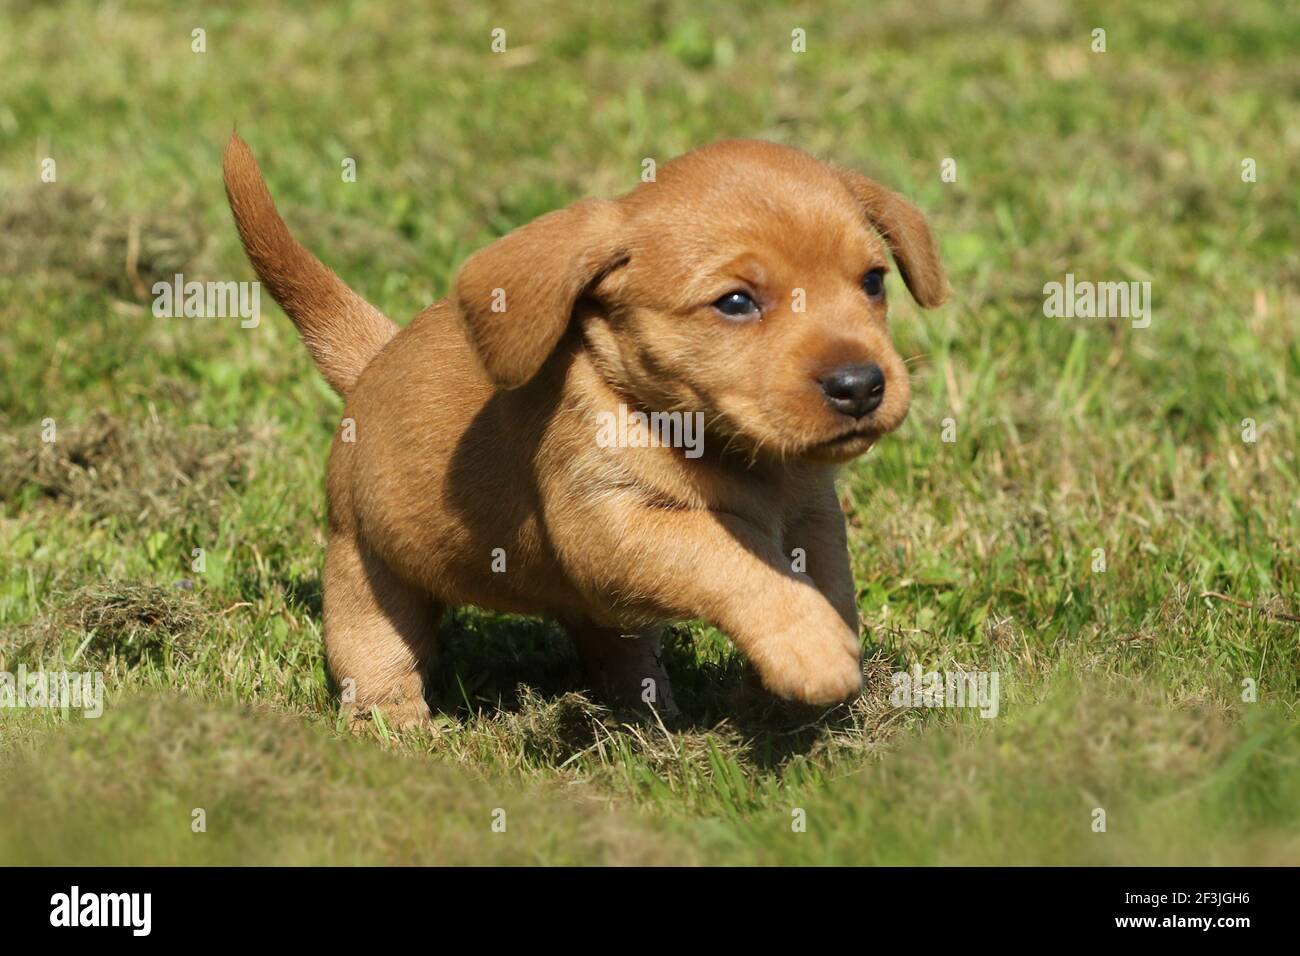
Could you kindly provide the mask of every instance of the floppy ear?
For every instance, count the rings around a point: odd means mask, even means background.
[[[453,299],[461,324],[482,368],[496,386],[508,389],[523,385],[535,376],[565,333],[574,307],[580,296],[625,254],[618,248],[619,212],[614,202],[607,200],[584,200],[564,209],[549,213],[519,228],[472,255],[461,268],[456,278]]]
[[[868,219],[883,236],[914,299],[923,307],[934,307],[946,300],[950,291],[939,258],[936,244],[926,219],[915,206],[898,194],[853,170],[840,170],[842,179],[863,207]]]

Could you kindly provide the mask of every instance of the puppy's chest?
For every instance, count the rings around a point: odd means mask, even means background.
[[[773,544],[780,546],[791,529],[800,524],[810,505],[810,498],[788,494],[783,490],[756,485],[748,487],[702,488],[690,486],[668,490],[653,488],[639,488],[632,492],[639,505],[651,509],[665,509],[697,514],[702,521],[711,521],[722,517],[739,520]]]

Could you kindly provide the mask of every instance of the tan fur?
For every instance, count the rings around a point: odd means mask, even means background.
[[[703,147],[660,168],[658,178],[615,200],[588,200],[539,218],[471,256],[458,275],[452,295],[424,310],[389,342],[389,324],[291,238],[276,214],[251,154],[236,137],[226,153],[226,183],[239,231],[258,274],[289,313],[355,423],[355,442],[335,439],[328,467],[330,534],[325,577],[325,634],[331,673],[343,688],[355,688],[355,714],[378,707],[402,725],[429,718],[422,692],[441,609],[460,604],[555,617],[569,628],[598,685],[616,697],[639,699],[645,677],[655,681],[658,707],[671,710],[671,695],[658,658],[657,631],[667,621],[699,618],[718,626],[750,660],[766,688],[783,697],[821,705],[844,700],[860,688],[858,617],[833,469],[903,422],[910,398],[906,369],[889,339],[884,303],[868,300],[859,283],[867,268],[887,266],[888,248],[919,304],[936,306],[948,293],[934,241],[922,215],[904,199],[856,173],[832,167],[790,147],[736,140]],[[703,412],[708,427],[699,459],[669,447],[599,447],[596,416],[622,404],[645,411]],[[851,362],[875,362],[887,379],[882,404],[860,422],[830,408],[816,380],[829,369]],[[739,287],[764,309],[760,320],[737,323],[710,304]],[[794,549],[806,552],[806,572],[792,570]],[[807,311],[793,311],[794,289],[803,289]],[[493,555],[504,552],[506,571],[493,572]]]
[[[294,322],[325,380],[341,395],[347,392],[371,358],[398,332],[398,327],[352,290],[292,237],[278,214],[247,143],[234,134],[226,150],[223,170],[227,195],[245,251],[263,283]]]

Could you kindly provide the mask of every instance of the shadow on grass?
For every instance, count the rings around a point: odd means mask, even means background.
[[[500,715],[524,719],[534,733],[549,733],[553,739],[530,748],[565,758],[598,744],[606,724],[640,729],[645,736],[662,736],[665,729],[680,738],[726,736],[731,749],[738,749],[753,770],[778,770],[792,759],[809,755],[835,734],[850,734],[860,741],[873,740],[887,717],[889,677],[896,664],[878,649],[868,649],[865,668],[866,691],[860,700],[830,708],[814,708],[780,701],[767,694],[736,652],[709,644],[690,625],[672,625],[664,635],[664,654],[681,715],[662,724],[643,711],[609,709],[592,689],[564,628],[543,619],[489,615],[468,608],[449,611],[440,630],[439,665],[430,679],[429,702],[434,711],[461,722]]]

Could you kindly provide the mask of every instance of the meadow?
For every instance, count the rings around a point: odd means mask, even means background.
[[[768,4],[666,1],[604,6],[525,3],[98,3],[0,4],[0,670],[102,672],[104,714],[0,708],[0,863],[1300,864],[1300,122],[1300,6],[1256,0],[1167,4],[992,2]],[[221,189],[220,152],[234,127],[252,146],[294,233],[357,290],[400,323],[443,294],[468,253],[571,200],[632,189],[643,164],[738,135],[788,143],[867,173],[908,196],[931,217],[955,294],[940,310],[921,312],[890,277],[892,334],[913,370],[914,405],[905,425],[841,475],[862,623],[867,690],[858,702],[811,714],[747,692],[737,654],[717,631],[693,621],[672,627],[668,658],[684,720],[672,728],[613,714],[588,692],[566,636],[552,623],[458,608],[442,623],[434,731],[348,733],[326,682],[321,636],[325,456],[342,408],[269,296],[255,329],[234,318],[155,318],[154,282],[251,280]],[[913,668],[999,673],[999,713],[892,705],[891,674]],[[1151,284],[1151,323],[1045,315],[1043,286],[1067,277]]]

